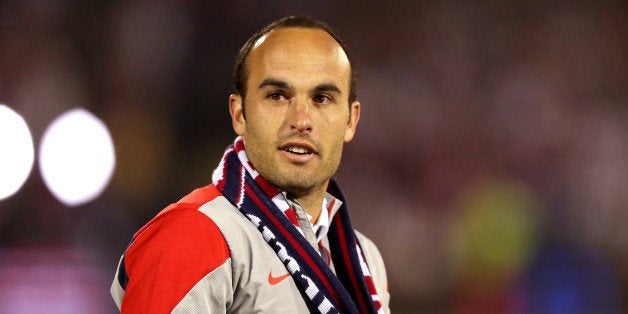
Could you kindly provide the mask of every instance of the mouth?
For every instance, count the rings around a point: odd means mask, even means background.
[[[289,146],[282,149],[282,150],[287,152],[296,154],[301,155],[305,155],[313,153],[308,149],[304,147],[300,146]]]
[[[318,154],[316,150],[313,145],[303,142],[289,142],[280,146],[279,149],[285,152],[299,156],[317,155]]]

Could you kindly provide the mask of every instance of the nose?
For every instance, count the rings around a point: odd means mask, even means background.
[[[310,113],[310,104],[305,100],[301,100],[295,99],[293,103],[289,112],[290,118],[290,126],[291,130],[295,130],[300,133],[305,132],[310,132],[312,129],[312,123]]]

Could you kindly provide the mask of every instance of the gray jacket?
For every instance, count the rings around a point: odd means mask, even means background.
[[[297,287],[284,265],[253,224],[211,185],[195,191],[178,202],[165,209],[138,232],[122,257],[111,287],[111,293],[121,312],[237,313],[309,313],[308,308]],[[389,295],[383,259],[374,243],[360,233],[356,232],[385,312],[389,313]],[[316,243],[309,222],[301,225],[307,240],[318,250],[325,250]],[[306,219],[305,212],[298,204],[293,204],[299,220]],[[341,205],[337,199],[330,214],[331,220]],[[330,247],[326,236],[320,243],[325,248]]]

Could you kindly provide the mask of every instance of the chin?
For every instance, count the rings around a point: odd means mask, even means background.
[[[283,191],[287,192],[290,197],[298,198],[301,197],[311,194],[313,189],[312,188],[296,187],[293,186],[283,190]]]
[[[277,185],[280,190],[285,191],[295,196],[301,196],[309,194],[317,185],[311,180],[281,180],[281,184]]]

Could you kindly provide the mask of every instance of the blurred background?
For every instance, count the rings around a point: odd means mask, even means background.
[[[108,293],[117,262],[134,232],[164,207],[199,186],[206,185],[226,146],[234,140],[227,107],[234,56],[249,36],[269,22],[289,14],[306,14],[327,21],[343,38],[353,55],[358,76],[357,94],[363,109],[356,138],[347,147],[337,176],[348,197],[354,226],[377,243],[386,261],[394,313],[575,313],[620,313],[628,310],[628,3],[624,1],[300,1],[282,2],[260,1],[28,1],[0,1],[0,104],[0,204],[0,313],[113,313],[117,310]]]

